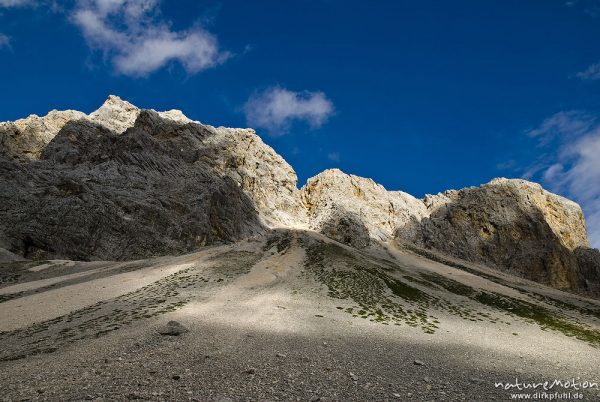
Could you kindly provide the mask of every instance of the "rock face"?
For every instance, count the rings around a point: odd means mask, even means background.
[[[85,117],[85,114],[75,111],[59,111],[53,110],[44,117],[39,117],[35,115],[31,115],[27,118],[11,122],[0,123],[0,146],[2,150],[2,154],[11,159],[39,159],[41,153],[45,147],[54,137],[67,122],[77,120]]]
[[[94,122],[118,134],[133,126],[141,110],[128,102],[122,100],[118,97],[111,95],[100,108],[88,116],[81,112],[72,110],[62,111],[53,110],[43,117],[34,115],[12,122],[6,122],[0,123],[0,148],[3,154],[9,158],[26,160],[31,159],[39,159],[43,150],[48,144],[68,122],[84,119]],[[180,123],[188,123],[193,122],[177,110],[157,113],[162,117]]]
[[[216,171],[233,179],[253,202],[263,222],[269,227],[285,227],[306,228],[307,218],[306,212],[301,202],[300,193],[297,187],[297,177],[295,172],[289,164],[270,147],[266,145],[252,129],[235,129],[219,127],[220,128],[209,128],[214,134],[207,139],[204,145],[212,149],[211,160],[212,165]]]
[[[330,208],[325,211],[314,220],[311,225],[321,233],[328,237],[337,241],[359,249],[369,246],[371,239],[369,231],[360,215],[354,212],[350,212],[339,205],[333,204]]]
[[[262,232],[267,225],[285,225],[293,213],[302,209],[293,171],[287,163],[250,130],[215,128],[190,121],[179,113],[166,112],[170,117],[151,111],[140,110],[123,101],[119,110],[119,98],[111,97],[99,110],[88,117],[79,113],[53,136],[47,130],[43,132],[43,141],[28,141],[29,136],[36,136],[33,128],[16,133],[15,137],[22,146],[18,149],[4,146],[0,149],[0,222],[0,240],[8,250],[28,258],[117,259],[122,260],[190,251],[204,245],[235,240]],[[99,122],[117,115],[118,124]],[[134,124],[121,133],[123,125]],[[293,221],[303,222],[302,214]],[[29,144],[36,152],[30,152]]]
[[[426,215],[427,211],[423,203],[410,195],[399,191],[388,191],[382,186],[369,179],[346,174],[337,169],[329,169],[308,180],[306,185],[301,190],[303,202],[308,212],[311,229],[328,234],[322,229],[327,222],[331,223],[328,217],[352,214],[351,220],[355,221],[357,225],[365,227],[369,236],[375,239],[384,241],[390,239],[399,227],[405,227],[413,222],[418,222]]]
[[[491,265],[520,276],[552,285],[558,288],[575,288],[578,281],[578,266],[573,250],[578,247],[589,247],[583,213],[578,205],[566,199],[543,190],[541,186],[522,180],[497,179],[483,186],[426,197],[424,201],[429,213],[409,232],[399,229],[396,234],[399,239],[437,250],[462,259]]]
[[[279,227],[313,230],[356,248],[363,248],[375,241],[397,240],[489,266],[562,289],[580,290],[600,294],[600,252],[589,248],[583,213],[577,204],[542,189],[539,185],[521,180],[497,179],[480,187],[452,190],[420,200],[400,191],[389,191],[369,179],[346,174],[336,169],[324,171],[298,189],[296,174],[289,164],[250,129],[214,128],[189,119],[179,111],[158,112],[142,109],[111,95],[100,108],[88,115],[74,111],[53,111],[43,117],[32,116],[12,123],[0,123],[0,246],[4,259],[31,258],[106,259],[122,260],[189,251],[204,245],[232,241]]]
[[[592,295],[600,295],[600,250],[588,248],[580,247],[575,250],[575,256],[577,260],[578,272],[578,285],[575,289],[583,290]]]
[[[29,258],[44,258],[57,257],[82,260],[91,259],[132,259],[156,255],[185,252],[206,244],[233,240],[261,232],[262,226],[252,202],[235,181],[212,170],[209,149],[203,154],[190,149],[192,143],[202,141],[202,135],[211,135],[193,126],[167,124],[152,112],[143,112],[137,120],[138,124],[120,136],[99,125],[83,120],[68,123],[44,150],[40,160],[27,165],[0,158],[0,198],[4,231],[10,244],[10,250]]]

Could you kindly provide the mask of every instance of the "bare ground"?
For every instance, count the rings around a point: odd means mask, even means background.
[[[209,248],[193,254],[124,263],[51,261],[39,263],[23,261],[3,264],[0,273],[0,400],[9,400],[327,400],[509,400],[511,392],[494,386],[496,382],[570,380],[600,382],[597,363],[600,359],[600,303],[419,249],[408,250],[396,245],[380,245],[359,252],[312,233],[284,230],[235,244]],[[186,326],[190,331],[179,336],[160,336],[158,329],[172,319]],[[600,400],[598,389],[582,390],[585,400]],[[565,390],[557,387],[547,393]]]

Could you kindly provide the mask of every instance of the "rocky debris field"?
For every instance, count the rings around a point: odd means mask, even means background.
[[[375,243],[357,250],[312,232],[279,230],[228,245],[209,247],[192,254],[127,262],[25,261],[1,265],[0,306],[0,382],[3,386],[2,400],[182,400],[211,401],[290,400],[507,400],[511,392],[495,387],[494,382],[572,379],[599,381],[596,362],[600,356],[600,303],[423,249]],[[585,390],[586,400],[600,398],[598,390]]]
[[[482,401],[511,399],[511,383],[576,382],[578,389],[557,386],[547,392],[579,392],[585,400],[600,400],[598,370],[600,347],[600,251],[590,248],[583,211],[577,204],[524,180],[496,179],[484,185],[417,198],[400,191],[390,191],[371,180],[329,168],[299,188],[295,171],[251,129],[212,127],[189,119],[177,110],[162,112],[141,109],[113,95],[95,112],[59,111],[0,124],[0,400],[75,400],[240,401],[267,400],[332,401],[397,400]]]

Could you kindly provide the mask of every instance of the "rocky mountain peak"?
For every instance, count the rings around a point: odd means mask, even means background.
[[[115,133],[121,134],[134,125],[140,113],[141,109],[115,95],[110,95],[104,103],[99,108],[88,115],[78,111],[71,110],[61,111],[53,110],[43,117],[32,115],[14,122],[6,122],[0,123],[0,142],[3,154],[14,159],[39,159],[43,150],[65,125],[69,122],[84,119],[103,126]],[[187,118],[181,111],[173,109],[165,112],[157,112],[161,118],[183,124],[192,123],[191,119]]]
[[[338,169],[329,169],[308,180],[301,190],[303,202],[308,211],[312,229],[319,231],[331,215],[350,214],[365,227],[369,237],[384,241],[390,239],[397,227],[403,227],[412,220],[419,220],[425,213],[425,207],[421,201],[403,192],[389,192],[381,185],[370,179],[344,173]]]
[[[38,159],[43,149],[67,122],[83,118],[85,118],[85,114],[81,112],[70,110],[62,111],[52,110],[47,115],[40,117],[34,114],[14,122],[4,122],[0,123],[0,144],[3,154],[14,159]]]
[[[122,100],[119,96],[110,95],[100,108],[90,114],[89,119],[102,125],[117,133],[122,133],[127,129],[133,126],[141,110],[129,102]]]
[[[522,180],[499,178],[481,186],[449,191],[419,199],[400,191],[389,191],[371,179],[345,173],[338,169],[329,169],[311,178],[299,189],[294,169],[252,130],[209,126],[191,120],[178,110],[163,112],[141,109],[115,96],[110,96],[100,108],[88,115],[74,111],[52,111],[43,117],[33,116],[0,125],[0,203],[5,207],[0,212],[0,246],[4,255],[19,255],[26,258],[127,259],[190,251],[204,245],[232,241],[276,228],[292,228],[316,231],[358,249],[374,243],[392,241],[418,248],[431,249],[444,254],[486,265],[560,288],[600,292],[600,254],[589,247],[583,213],[576,203],[544,190],[540,185]]]

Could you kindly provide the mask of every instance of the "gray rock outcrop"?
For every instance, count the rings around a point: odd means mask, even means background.
[[[86,114],[76,111],[59,111],[53,110],[43,117],[39,117],[36,115],[30,115],[29,117],[12,122],[6,122],[0,123],[0,148],[3,155],[11,159],[19,159],[26,160],[39,158],[43,150],[54,137],[64,126],[68,122],[84,118]]]
[[[204,245],[237,240],[264,231],[266,226],[281,226],[306,221],[292,168],[251,130],[216,128],[193,122],[175,111],[161,113],[138,109],[116,97],[110,97],[100,109],[90,115],[72,114],[73,119],[63,124],[63,114],[52,112],[40,120],[47,122],[33,126],[4,124],[0,129],[4,136],[9,129],[19,147],[9,146],[4,142],[0,148],[0,219],[8,250],[28,258],[109,259],[122,260],[190,251]],[[39,140],[33,141],[38,129],[42,129]],[[59,115],[61,122],[53,121]]]
[[[540,185],[522,180],[496,179],[482,186],[425,197],[424,202],[427,206],[429,214],[413,227],[413,231],[397,230],[396,237],[402,240],[439,251],[463,259],[493,266],[516,275],[565,289],[576,288],[579,280],[578,265],[573,251],[579,247],[589,247],[582,209],[573,202],[544,190]]]
[[[318,228],[318,231],[326,236],[339,242],[359,249],[367,247],[371,242],[371,237],[369,231],[361,217],[356,212],[351,212],[334,203],[328,210],[322,212],[312,224],[313,227]]]
[[[578,274],[578,283],[576,289],[582,290],[593,295],[600,295],[600,251],[597,249],[582,247],[577,247],[574,252],[577,260]]]
[[[109,259],[123,260],[190,251],[203,245],[234,240],[261,232],[263,228],[253,203],[234,180],[212,169],[211,148],[199,153],[192,145],[212,133],[195,125],[177,125],[162,119],[152,112],[142,112],[134,127],[119,135],[93,122],[82,120],[67,123],[43,151],[39,161],[23,164],[0,157],[0,179],[3,184],[0,188],[0,212],[5,235],[10,241],[10,250],[28,258]]]
[[[189,332],[189,329],[180,323],[176,321],[171,320],[166,324],[158,329],[158,333],[162,335],[169,336],[179,336]]]
[[[399,191],[389,191],[372,180],[344,173],[336,169],[327,170],[312,178],[299,190],[293,168],[251,129],[217,128],[193,121],[176,110],[161,112],[142,109],[111,95],[100,108],[88,115],[74,111],[53,111],[44,117],[32,116],[15,122],[0,123],[0,245],[4,259],[31,258],[105,259],[123,260],[190,251],[204,245],[233,241],[279,227],[313,230],[353,247],[364,248],[374,241],[397,240],[489,266],[559,288],[600,294],[600,252],[589,248],[583,213],[576,203],[543,190],[539,185],[521,180],[498,179],[481,186],[427,196],[421,200]]]
[[[418,222],[427,214],[427,210],[422,202],[408,194],[398,191],[388,191],[382,186],[369,179],[346,174],[337,169],[331,169],[323,172],[307,181],[306,185],[301,188],[302,201],[307,210],[309,218],[309,225],[312,230],[323,232],[323,224],[328,221],[326,217],[332,215],[332,210],[339,210],[338,214],[353,214],[353,220],[366,228],[369,236],[374,239],[383,241],[390,240],[398,227],[407,227],[413,222]],[[357,228],[358,233],[362,230]]]

